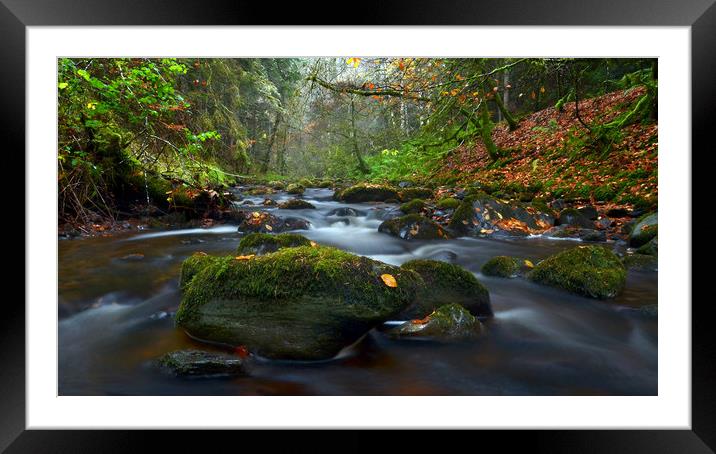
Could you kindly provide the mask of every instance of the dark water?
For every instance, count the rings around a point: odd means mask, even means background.
[[[304,195],[318,210],[270,210],[282,215],[305,217],[314,227],[303,234],[316,241],[394,264],[418,257],[452,261],[475,273],[490,291],[495,318],[487,323],[488,335],[472,343],[444,344],[429,341],[393,340],[374,330],[360,343],[334,360],[318,363],[256,361],[248,378],[180,379],[164,375],[151,364],[153,359],[173,349],[199,346],[174,327],[172,315],[180,302],[177,281],[181,261],[196,251],[218,254],[233,253],[240,238],[234,225],[204,229],[144,232],[106,238],[59,241],[59,395],[278,395],[293,394],[322,395],[657,395],[657,319],[643,314],[637,307],[657,303],[657,273],[629,271],[625,292],[611,302],[590,300],[518,279],[488,278],[478,273],[483,263],[494,255],[513,255],[537,260],[576,244],[572,241],[535,238],[508,240],[462,238],[432,242],[406,241],[376,232],[390,205],[380,204],[348,205],[331,201],[331,191],[314,189]],[[326,217],[327,211],[346,205],[366,212],[366,216],[351,218]],[[144,254],[141,260],[121,259],[130,254]],[[288,199],[284,193],[271,198]],[[259,203],[264,197],[252,197]]]

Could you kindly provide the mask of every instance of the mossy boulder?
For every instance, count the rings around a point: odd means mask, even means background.
[[[436,207],[443,210],[453,210],[457,208],[460,204],[460,200],[450,197],[445,197],[437,201]]]
[[[446,230],[437,223],[418,214],[410,214],[387,220],[380,224],[378,230],[380,232],[389,234],[407,240],[417,239],[421,240],[448,239],[450,236]]]
[[[176,324],[196,339],[232,346],[244,345],[252,352],[264,357],[288,359],[315,360],[332,358],[343,348],[355,342],[374,327],[392,318],[415,300],[417,292],[424,284],[417,273],[333,248],[306,246],[280,249],[271,254],[238,260],[232,256],[219,258],[197,273],[186,287],[176,317]]]
[[[306,178],[302,178],[296,183],[299,185],[304,187],[305,188],[311,187],[315,187],[316,185],[314,181],[310,179]]]
[[[401,205],[400,208],[401,211],[406,214],[411,214],[420,213],[424,209],[426,205],[424,200],[420,199],[414,199]]]
[[[210,256],[202,252],[197,252],[183,261],[181,268],[179,283],[181,289],[183,290],[191,281],[196,274],[210,264],[214,262],[217,258],[213,256]]]
[[[269,181],[267,185],[273,189],[277,190],[281,190],[285,189],[286,186],[284,182],[278,181]]]
[[[560,288],[580,295],[600,299],[613,298],[624,288],[626,273],[624,266],[618,257],[608,249],[598,246],[579,246],[549,257],[537,264],[527,277],[535,282]]]
[[[643,216],[637,220],[631,231],[629,238],[629,244],[633,247],[639,247],[647,243],[658,234],[658,213],[652,213]]]
[[[553,225],[555,219],[550,215],[536,210],[519,202],[502,200],[483,194],[476,194],[466,196],[452,215],[448,225],[451,230],[459,235],[485,236],[490,235],[525,236],[542,232]]]
[[[396,189],[385,185],[365,183],[360,183],[345,189],[340,192],[340,200],[350,203],[375,202],[381,202],[390,199],[399,199],[399,195]]]
[[[311,246],[311,241],[301,235],[286,233],[277,234],[255,233],[251,233],[242,238],[237,249],[237,255],[244,255],[255,254],[260,255],[274,252],[281,248],[307,246]]]
[[[342,208],[337,208],[330,211],[325,215],[328,217],[332,216],[341,217],[353,217],[366,216],[366,212],[365,212],[348,207],[340,207]]]
[[[289,217],[285,218],[281,218],[265,211],[255,211],[251,212],[244,212],[242,221],[239,226],[238,231],[243,232],[278,233],[293,230],[306,230],[310,228],[310,223],[304,219]]]
[[[293,183],[294,184],[289,184],[286,188],[287,193],[297,195],[302,195],[305,191],[305,187],[299,184]]]
[[[425,317],[441,306],[452,303],[460,304],[474,315],[488,317],[493,315],[488,291],[477,279],[474,275],[460,266],[436,260],[416,259],[404,263],[400,268],[417,272],[426,284],[418,294],[416,301],[407,308],[400,314],[402,319]]]
[[[304,200],[298,199],[291,199],[279,204],[278,203],[278,207],[282,209],[315,209],[316,207],[311,203]]]
[[[498,256],[490,258],[482,267],[481,271],[483,275],[509,278],[513,278],[523,274],[531,269],[529,264],[533,263],[520,258],[505,256]]]
[[[583,228],[594,229],[594,223],[590,219],[577,209],[571,208],[566,208],[560,212],[559,216],[556,223],[558,225],[563,225],[574,226]]]
[[[484,327],[480,321],[461,305],[453,303],[442,306],[423,319],[419,319],[408,321],[389,331],[388,334],[398,337],[427,337],[441,340],[462,339],[471,338],[479,336],[484,333]]]
[[[184,377],[203,377],[232,376],[247,375],[245,360],[238,356],[220,353],[215,353],[198,350],[180,350],[168,353],[159,358],[158,362],[161,368],[175,376]]]
[[[658,237],[655,236],[645,244],[639,247],[636,251],[639,254],[655,256],[658,256]]]
[[[400,198],[403,202],[407,202],[414,199],[430,199],[433,195],[433,190],[428,188],[420,187],[410,187],[402,190],[399,194]]]

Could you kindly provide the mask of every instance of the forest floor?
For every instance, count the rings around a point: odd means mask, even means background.
[[[510,132],[507,123],[498,123],[493,130],[493,140],[500,149],[505,150],[504,157],[493,163],[482,141],[457,147],[445,160],[438,171],[430,178],[435,181],[457,186],[477,183],[492,189],[512,193],[528,190],[535,196],[547,198],[579,198],[593,201],[610,201],[623,205],[637,204],[655,206],[658,193],[658,180],[657,165],[658,147],[657,138],[658,126],[656,122],[636,123],[624,127],[607,154],[602,147],[589,145],[589,130],[578,121],[574,102],[564,104],[562,112],[553,107],[536,112],[521,119],[516,130]],[[616,91],[597,98],[579,100],[579,115],[587,125],[607,123],[630,108],[645,92],[644,86],[633,89]]]

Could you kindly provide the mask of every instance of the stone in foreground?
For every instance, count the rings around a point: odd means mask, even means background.
[[[252,352],[264,357],[284,359],[317,360],[332,358],[343,348],[357,341],[371,329],[392,318],[414,301],[418,288],[424,284],[417,273],[332,248],[311,246],[281,249],[271,254],[248,258],[222,257],[206,262],[206,267],[197,273],[187,285],[176,317],[176,324],[196,339],[232,346],[244,345]]]
[[[578,246],[550,257],[537,264],[527,277],[535,282],[560,288],[574,293],[593,298],[602,299],[613,298],[623,289],[626,278],[626,271],[620,259],[612,252],[600,246]]]
[[[180,350],[168,353],[162,356],[159,360],[160,366],[166,371],[176,376],[185,377],[200,377],[229,376],[246,375],[246,363],[241,357],[220,353],[215,353],[198,350]]]
[[[473,274],[457,265],[434,260],[417,259],[406,262],[400,268],[417,272],[423,280],[425,284],[418,293],[416,301],[400,314],[402,319],[421,318],[426,316],[445,304],[456,303],[461,305],[474,315],[488,317],[493,315],[488,291],[477,279]]]
[[[435,338],[443,340],[456,339],[465,339],[479,336],[484,333],[484,328],[481,322],[467,310],[458,304],[448,304],[439,308],[423,319],[407,321],[387,333],[397,337],[426,337]]]

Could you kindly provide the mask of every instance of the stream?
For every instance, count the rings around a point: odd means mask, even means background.
[[[241,237],[236,225],[174,230],[150,229],[106,237],[59,241],[59,395],[657,395],[657,318],[640,312],[638,307],[657,304],[657,272],[629,270],[625,291],[612,301],[597,301],[519,279],[485,277],[478,271],[489,258],[500,254],[539,260],[579,243],[574,241],[539,238],[491,239],[468,238],[434,241],[408,241],[376,231],[389,210],[397,208],[392,204],[349,204],[333,201],[330,189],[307,189],[303,197],[318,209],[287,210],[260,206],[265,197],[281,201],[292,198],[284,192],[245,198],[258,204],[243,209],[268,210],[279,216],[301,217],[311,222],[311,230],[297,232],[315,241],[395,265],[416,258],[428,258],[455,263],[474,273],[489,290],[495,317],[485,323],[489,333],[476,341],[457,343],[392,339],[374,329],[363,341],[328,362],[255,361],[247,377],[189,379],[172,377],[155,368],[152,361],[166,352],[183,348],[205,348],[174,327],[173,313],[179,305],[178,277],[182,261],[198,250],[217,255],[233,254]],[[365,216],[351,217],[326,216],[332,210],[343,207],[358,209]]]

